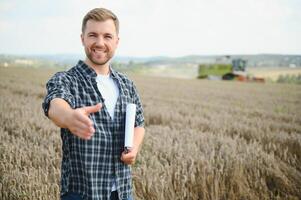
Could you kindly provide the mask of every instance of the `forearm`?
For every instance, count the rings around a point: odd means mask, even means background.
[[[145,133],[145,129],[142,127],[135,127],[134,130],[134,146],[136,149],[138,153],[141,147],[141,145],[143,141]]]
[[[72,109],[68,103],[64,100],[59,98],[54,98],[50,103],[50,105],[48,113],[49,118],[58,126],[62,128],[67,128],[66,121],[67,117],[70,113],[71,110],[72,112]]]

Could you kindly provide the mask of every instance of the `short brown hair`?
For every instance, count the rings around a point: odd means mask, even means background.
[[[82,23],[82,34],[85,30],[86,26],[88,20],[103,21],[107,20],[108,19],[112,19],[114,22],[116,30],[117,36],[119,32],[119,21],[116,15],[111,11],[107,9],[103,8],[96,8],[91,10],[84,16]]]

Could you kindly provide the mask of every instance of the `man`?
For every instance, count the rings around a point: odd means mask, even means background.
[[[109,63],[118,45],[119,20],[110,10],[102,8],[96,8],[87,13],[83,20],[81,38],[86,54],[86,61],[79,61],[77,65],[66,72],[58,72],[47,82],[47,95],[43,103],[44,112],[57,126],[61,127],[62,149],[63,153],[61,171],[61,196],[62,200],[69,199],[100,200],[107,199],[132,200],[131,170],[130,165],[134,163],[144,136],[144,119],[142,106],[135,85],[124,75],[112,69]],[[125,112],[127,103],[136,103],[136,112],[133,148],[128,152],[124,152]]]

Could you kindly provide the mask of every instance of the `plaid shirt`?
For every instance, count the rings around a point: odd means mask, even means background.
[[[142,106],[135,85],[124,75],[110,68],[112,79],[116,82],[119,89],[119,96],[115,108],[113,121],[104,104],[104,100],[97,87],[96,76],[96,72],[82,61],[79,61],[77,65],[66,72],[58,72],[49,80],[46,86],[48,92],[42,106],[47,117],[50,101],[55,98],[61,98],[68,102],[73,109],[85,106],[91,106],[100,102],[104,105],[99,112],[94,113],[89,116],[93,122],[95,127],[95,132],[91,140],[84,140],[70,133],[69,129],[61,128],[62,147],[63,153],[61,169],[61,196],[68,192],[75,192],[81,195],[83,199],[90,200],[95,200],[110,199],[112,185],[115,177],[117,182],[117,190],[119,195],[119,199],[127,199],[131,196],[132,189],[131,168],[120,160],[124,145],[125,115],[126,107],[127,103],[135,103],[137,107],[135,126],[144,126],[144,119]]]

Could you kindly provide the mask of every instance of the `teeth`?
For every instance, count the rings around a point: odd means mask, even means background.
[[[101,50],[93,49],[94,52],[103,52],[105,51]]]

